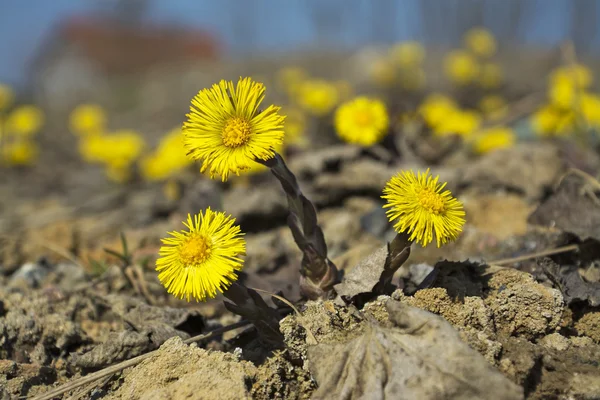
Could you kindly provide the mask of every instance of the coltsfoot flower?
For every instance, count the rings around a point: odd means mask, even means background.
[[[103,133],[106,129],[106,114],[101,106],[94,104],[81,104],[72,111],[69,117],[70,130],[74,133],[83,136],[93,134],[98,134]]]
[[[361,96],[343,104],[336,110],[335,117],[335,125],[338,136],[348,143],[358,144],[364,146],[370,146],[377,143],[383,139],[388,131],[389,120],[387,111],[383,102],[379,100]]]
[[[496,40],[493,34],[487,29],[480,27],[476,27],[471,29],[465,34],[463,39],[466,47],[475,54],[480,57],[485,57],[485,58],[493,56],[496,52],[497,46]]]
[[[240,78],[236,86],[230,81],[223,80],[208,89],[203,89],[193,98],[188,119],[183,125],[184,145],[193,160],[203,160],[201,172],[208,170],[211,178],[219,174],[225,182],[231,172],[238,175],[252,166],[256,159],[266,160],[272,158],[275,153],[274,148],[283,142],[284,133],[283,124],[285,117],[278,114],[280,108],[272,105],[260,112],[259,107],[265,96],[265,86],[261,83],[255,82],[250,78]]]
[[[460,233],[465,222],[465,213],[461,202],[452,196],[451,192],[444,189],[446,183],[438,184],[439,176],[434,177],[429,175],[429,169],[424,173],[419,172],[417,176],[411,171],[404,171],[391,178],[384,188],[382,197],[388,201],[383,208],[388,208],[387,213],[388,218],[394,225],[394,229],[399,233],[407,233],[410,239],[419,243],[424,246],[432,242],[434,234],[438,247],[450,241],[454,241]]]
[[[188,214],[187,222],[183,223],[187,230],[169,232],[172,237],[162,239],[163,245],[159,252],[160,257],[157,261],[156,268],[159,280],[166,287],[168,292],[181,299],[185,298],[189,302],[192,297],[198,301],[205,301],[216,296],[220,292],[238,279],[236,272],[242,269],[243,261],[240,257],[245,254],[245,240],[239,226],[234,225],[235,219],[222,212],[215,212],[208,208],[205,213],[201,212],[193,217]]]
[[[516,141],[516,134],[511,128],[502,126],[495,126],[487,129],[481,132],[475,139],[473,145],[474,151],[479,154],[485,154],[492,151],[512,147]]]

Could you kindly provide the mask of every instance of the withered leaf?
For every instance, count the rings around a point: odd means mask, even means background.
[[[339,399],[479,399],[491,398],[498,399],[523,399],[522,388],[513,383],[496,370],[478,353],[461,340],[457,331],[441,317],[426,311],[389,299],[386,306],[394,327],[386,327],[376,324],[371,324],[362,335],[344,343],[336,344],[320,344],[307,349],[311,372],[320,386],[313,395],[314,399],[334,398]]]
[[[578,170],[573,170],[564,176],[554,193],[539,205],[537,209],[530,215],[528,222],[538,225],[549,226],[555,226],[564,231],[574,233],[583,240],[591,237],[600,241],[600,183],[590,176]]]
[[[594,307],[600,305],[600,282],[588,282],[584,281],[578,271],[577,265],[560,265],[556,263],[549,258],[544,258],[537,261],[552,282],[559,288],[565,300],[569,305],[578,302],[587,301],[590,306]]]

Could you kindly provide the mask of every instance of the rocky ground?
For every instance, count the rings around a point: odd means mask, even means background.
[[[301,256],[286,225],[286,200],[277,182],[268,173],[223,184],[189,173],[177,182],[182,195],[177,201],[165,196],[160,185],[136,183],[122,188],[99,183],[94,168],[67,168],[51,181],[36,171],[9,171],[2,178],[0,213],[0,399],[34,397],[122,361],[157,350],[137,364],[71,390],[56,398],[133,399],[232,398],[393,398],[600,399],[600,184],[592,177],[572,169],[594,173],[600,166],[597,154],[567,143],[535,142],[491,153],[474,160],[458,154],[431,168],[464,203],[467,214],[466,228],[457,242],[441,248],[413,246],[413,253],[394,278],[396,289],[356,303],[351,295],[327,301],[296,303],[300,314],[288,313],[279,324],[286,341],[284,348],[270,349],[261,342],[252,328],[241,327],[189,345],[186,339],[240,321],[224,309],[222,298],[206,303],[186,303],[169,297],[156,278],[154,264],[161,236],[178,227],[184,215],[209,206],[233,214],[247,234],[247,257],[242,280],[250,287],[281,293],[294,302],[299,299],[298,270]],[[348,273],[366,259],[376,267],[381,247],[395,236],[382,210],[381,191],[389,177],[402,168],[425,169],[409,157],[395,158],[344,144],[295,154],[288,157],[289,168],[297,174],[304,193],[316,204],[332,261]],[[511,261],[500,260],[564,246],[575,244],[578,250]],[[120,231],[126,239],[131,263],[109,256],[103,248],[123,252]],[[364,294],[373,288],[353,289]]]

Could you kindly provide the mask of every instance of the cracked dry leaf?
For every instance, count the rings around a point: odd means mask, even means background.
[[[506,400],[523,398],[522,388],[511,382],[492,366],[478,353],[461,340],[457,331],[444,319],[432,313],[389,299],[386,306],[394,327],[386,327],[376,324],[370,325],[361,336],[340,344],[320,344],[308,348],[308,358],[311,371],[319,386],[312,399],[338,398],[337,399],[491,399]]]
[[[554,226],[564,231],[574,233],[582,239],[593,238],[600,241],[600,183],[592,177],[578,170],[573,170],[564,176],[556,190],[545,200],[539,206],[529,217],[528,222],[533,224],[547,226]]]

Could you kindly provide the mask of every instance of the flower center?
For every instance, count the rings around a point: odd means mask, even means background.
[[[248,142],[252,131],[250,123],[246,120],[238,117],[235,117],[228,120],[222,132],[222,136],[223,144],[228,147],[232,148],[236,148]]]
[[[371,122],[372,118],[370,113],[367,111],[362,110],[364,111],[357,111],[355,115],[355,123],[360,126],[363,127],[368,126]]]
[[[211,243],[207,238],[201,235],[191,237],[191,238],[180,247],[179,254],[181,261],[186,267],[195,266],[204,262],[211,255]]]
[[[423,208],[431,213],[438,215],[442,213],[445,209],[445,205],[442,196],[434,191],[428,188],[427,188],[420,191],[418,195],[419,201]]]

